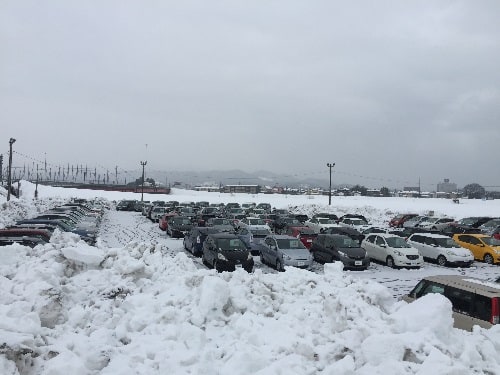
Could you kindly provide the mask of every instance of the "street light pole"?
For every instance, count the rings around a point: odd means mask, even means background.
[[[145,174],[144,170],[145,166],[147,163],[147,161],[141,161],[140,163],[142,166],[142,186],[141,199],[141,203],[143,202],[144,186],[144,182]]]
[[[12,159],[12,148],[13,142],[14,144],[16,140],[14,138],[10,138],[9,143],[9,159],[8,178],[8,184],[7,201],[11,200],[10,199],[11,191],[11,179]]]
[[[331,190],[332,180],[332,169],[335,165],[335,163],[327,163],[327,167],[329,167],[329,205],[331,205]]]

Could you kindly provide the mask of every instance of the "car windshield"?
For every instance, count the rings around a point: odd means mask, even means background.
[[[354,240],[349,237],[335,237],[333,241],[336,247],[345,248],[359,247],[359,246],[358,242]]]
[[[181,219],[175,218],[173,219],[172,220],[172,224],[179,225],[187,225],[191,224],[191,222],[190,220],[186,218],[187,219]]]
[[[213,225],[231,225],[229,221],[230,220],[224,219],[214,219],[212,222]]]
[[[271,234],[270,230],[264,229],[254,229],[256,230],[251,230],[252,235],[257,236],[265,236]]]
[[[495,220],[491,220],[482,225],[482,227],[488,228],[492,228],[496,227],[500,225],[500,219],[493,219]]]
[[[248,224],[251,225],[265,225],[265,221],[259,218],[249,218],[248,220]]]
[[[410,248],[411,246],[401,237],[389,237],[385,239],[389,247],[394,248]]]
[[[335,224],[335,221],[332,220],[327,218],[318,218],[318,222],[321,224]]]
[[[493,237],[483,237],[481,238],[484,243],[490,246],[500,246],[500,240],[497,239]]]
[[[313,229],[309,228],[301,228],[299,231],[300,234],[303,235],[308,235],[306,236],[314,235],[316,234]]]
[[[225,251],[244,250],[246,249],[246,247],[242,241],[238,238],[224,238],[220,239],[217,239],[217,247],[221,250]]]
[[[290,239],[286,238],[284,239],[277,239],[278,247],[281,249],[303,249],[305,248],[301,241],[297,239]]]
[[[451,238],[436,238],[435,240],[436,244],[440,247],[447,248],[460,248],[460,246]]]

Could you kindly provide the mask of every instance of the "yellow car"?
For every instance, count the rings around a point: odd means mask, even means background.
[[[500,240],[484,234],[456,234],[452,237],[459,245],[470,250],[473,254],[475,259],[482,260],[486,263],[491,264],[500,263]]]

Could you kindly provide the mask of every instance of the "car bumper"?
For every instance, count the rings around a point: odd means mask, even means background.
[[[365,269],[370,265],[370,261],[368,257],[361,259],[355,259],[342,257],[339,259],[343,262],[344,266],[344,269]]]
[[[174,238],[184,238],[188,231],[176,230],[171,230],[171,237]]]
[[[286,260],[285,258],[284,263],[284,265],[287,266],[291,266],[299,268],[307,268],[311,267],[312,263],[312,259],[298,259]]]
[[[251,260],[244,261],[240,261],[226,260],[227,261],[218,260],[217,263],[216,269],[218,272],[222,272],[226,271],[231,272],[236,270],[237,269],[242,268],[249,273],[253,272],[254,263],[253,259]]]
[[[424,261],[422,257],[416,258],[418,259],[411,260],[406,257],[395,257],[394,260],[394,265],[398,267],[421,267],[424,265]]]

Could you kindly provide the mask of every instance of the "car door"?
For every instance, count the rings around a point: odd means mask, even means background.
[[[363,241],[363,245],[365,250],[367,253],[367,257],[374,259],[377,259],[376,251],[374,241],[375,241],[377,236],[375,235],[368,235],[366,239]]]
[[[377,236],[375,241],[375,245],[374,247],[376,256],[376,260],[385,262],[387,257],[387,244],[384,238],[379,236]]]
[[[276,264],[276,261],[278,257],[278,248],[276,240],[273,238],[268,238],[266,241],[266,248],[268,255],[267,259],[269,263],[273,265]]]

